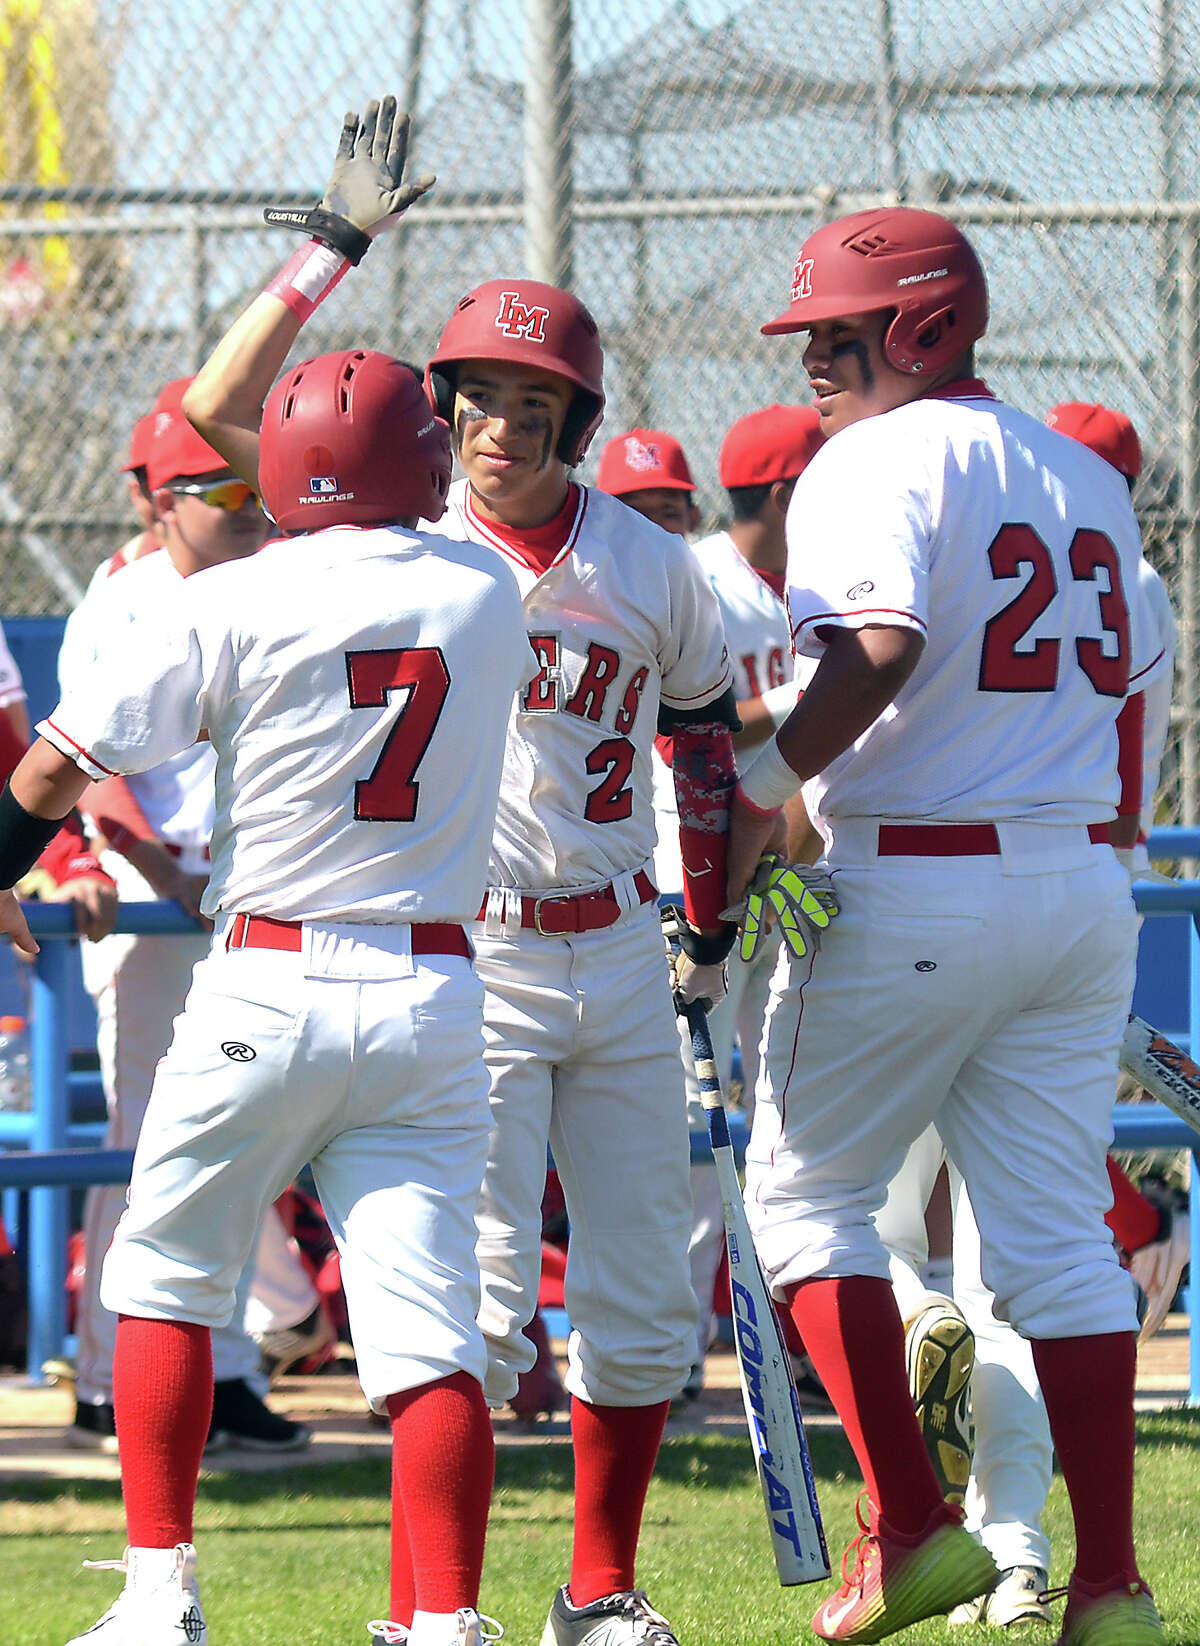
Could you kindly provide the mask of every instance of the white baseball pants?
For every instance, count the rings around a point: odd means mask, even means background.
[[[541,1261],[541,1205],[550,1143],[572,1225],[563,1292],[571,1326],[566,1387],[589,1403],[639,1407],[672,1398],[683,1386],[695,1348],[696,1312],[687,1259],[691,1211],[686,1110],[676,1030],[657,908],[653,903],[634,909],[609,928],[572,936],[486,937],[481,923],[472,928],[485,991],[485,1056],[491,1080],[492,1136],[478,1219],[482,1299],[480,1321],[490,1354],[486,1392],[493,1405],[509,1400],[536,1353],[521,1331],[536,1306]]]
[[[464,1370],[482,1381],[487,1357],[475,1320],[479,1297],[474,1251],[474,1212],[486,1158],[488,1114],[481,1034],[482,990],[470,962],[459,956],[411,955],[407,925],[306,925],[304,954],[245,948],[225,952],[220,924],[211,955],[198,966],[184,1012],[157,1074],[135,1160],[129,1203],[104,1267],[101,1299],[113,1311],[220,1326],[233,1314],[236,1280],[253,1246],[264,1211],[308,1161],[338,1248],[362,1387],[375,1409],[382,1410],[387,1395]]]
[[[983,1279],[995,1294],[997,1312],[1030,1338],[1090,1335],[1136,1329],[1131,1288],[1116,1259],[1104,1217],[1111,1200],[1105,1168],[1119,1042],[1133,985],[1135,918],[1127,878],[1108,848],[1088,844],[1085,829],[999,824],[1002,851],[991,856],[876,858],[876,820],[839,820],[831,859],[842,910],[814,962],[782,962],[773,983],[747,1176],[747,1209],[777,1294],[809,1275],[889,1274],[887,1258],[872,1221],[911,1143],[935,1120],[950,1157],[967,1182],[980,1231]]]

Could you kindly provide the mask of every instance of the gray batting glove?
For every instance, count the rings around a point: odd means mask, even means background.
[[[355,111],[345,115],[331,177],[319,205],[307,212],[272,206],[263,213],[267,222],[303,230],[326,242],[357,264],[370,246],[372,239],[395,221],[437,181],[429,173],[406,184],[403,180],[410,129],[409,114],[398,111],[395,97],[369,102],[361,119]]]
[[[321,202],[321,208],[346,220],[373,239],[434,185],[436,177],[427,174],[405,185],[403,181],[411,123],[408,113],[398,112],[396,98],[386,95],[381,102],[370,101],[361,120],[351,111],[345,117],[331,176]]]

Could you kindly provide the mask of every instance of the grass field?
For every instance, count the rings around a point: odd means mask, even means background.
[[[380,1459],[257,1475],[212,1473],[202,1481],[196,1532],[203,1592],[213,1646],[364,1646],[366,1620],[387,1614],[387,1470]],[[719,1436],[683,1436],[666,1442],[648,1505],[639,1578],[686,1646],[788,1646],[813,1639],[807,1620],[827,1585],[784,1591],[776,1583],[747,1443]],[[95,1621],[119,1588],[119,1574],[82,1572],[80,1561],[120,1555],[123,1523],[115,1485],[82,1482],[9,1482],[0,1497],[0,1646],[59,1646]],[[534,1444],[501,1448],[481,1608],[502,1620],[511,1646],[537,1646],[552,1592],[565,1578],[571,1531],[570,1450]],[[1139,1418],[1137,1526],[1143,1570],[1155,1589],[1172,1646],[1200,1643],[1200,1412],[1178,1411]],[[813,1436],[814,1462],[835,1566],[851,1530],[857,1475],[840,1431],[820,1431]],[[1046,1517],[1056,1556],[1051,1582],[1064,1582],[1071,1549],[1070,1521],[1062,1481],[1056,1478]],[[999,1639],[999,1635],[923,1624],[898,1638],[913,1643]]]

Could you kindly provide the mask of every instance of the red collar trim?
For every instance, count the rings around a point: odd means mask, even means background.
[[[466,494],[465,511],[468,519],[484,540],[511,560],[542,575],[568,555],[579,537],[587,507],[587,489],[570,481],[566,501],[557,515],[541,526],[530,528],[513,528],[497,522],[483,520],[474,508],[470,491]]]
[[[934,398],[950,400],[956,399],[977,398],[992,399],[996,398],[983,379],[969,378],[956,380],[928,391],[920,398]]]

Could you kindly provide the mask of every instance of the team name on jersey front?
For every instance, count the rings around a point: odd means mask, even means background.
[[[522,593],[529,639],[540,666],[534,680],[517,698],[510,727],[492,857],[492,883],[533,889],[593,885],[647,863],[655,847],[650,755],[661,703],[685,710],[704,706],[728,688],[731,676],[717,601],[686,544],[604,494],[584,491],[572,540],[546,572],[540,574],[520,561],[470,508],[464,481],[451,491],[451,506],[438,529],[492,544],[509,562]]]

